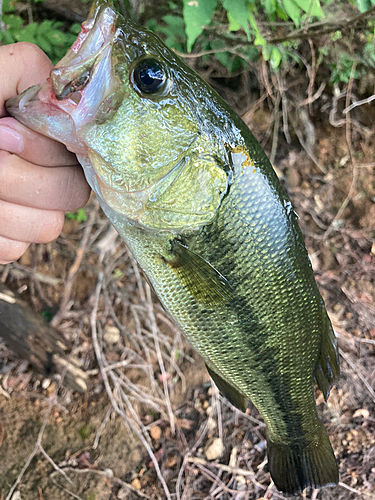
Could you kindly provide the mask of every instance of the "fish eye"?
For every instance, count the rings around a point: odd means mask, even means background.
[[[132,76],[133,83],[134,83],[139,91],[145,94],[152,94],[161,91],[164,87],[167,78],[165,70],[159,61],[150,58],[141,60],[136,66],[133,71]]]

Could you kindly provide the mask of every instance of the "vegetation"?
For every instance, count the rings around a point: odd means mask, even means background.
[[[375,0],[183,0],[164,1],[151,19],[147,14],[147,9],[141,14],[141,21],[164,38],[168,46],[181,54],[198,54],[207,63],[210,57],[214,57],[230,74],[262,58],[274,72],[293,63],[302,66],[301,47],[305,40],[311,39],[318,42],[324,35],[324,46],[318,48],[317,60],[320,65],[324,61],[328,66],[332,83],[349,81],[352,65],[356,65],[354,78],[358,78],[370,68],[375,68],[375,18]],[[34,14],[41,11],[43,0],[35,0],[20,2],[13,0],[3,0],[2,10],[0,1],[0,43],[10,43],[24,41],[35,43],[43,49],[54,63],[62,57],[73,42],[80,29],[80,24],[44,18],[39,14],[39,20],[34,20]],[[125,14],[135,18],[136,14],[130,10]],[[126,9],[123,3],[117,6],[122,10]]]
[[[72,45],[80,30],[80,25],[76,23],[72,24],[67,30],[63,22],[47,19],[40,22],[33,22],[32,9],[29,3],[20,4],[13,0],[3,0],[2,11],[2,17],[0,23],[0,43],[7,44],[17,42],[29,42],[38,45],[50,58],[55,63],[64,56],[69,47]],[[28,21],[25,21],[24,16],[20,13],[25,11],[28,12]],[[39,3],[44,0],[37,0],[33,3]]]

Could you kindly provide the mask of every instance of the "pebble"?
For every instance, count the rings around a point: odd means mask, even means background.
[[[138,490],[142,489],[141,488],[141,484],[139,479],[138,478],[134,478],[136,479],[132,480],[131,485],[132,486]]]
[[[370,414],[369,410],[365,409],[357,409],[353,415],[353,418],[360,417],[360,416],[364,418],[364,419],[368,419]]]
[[[220,457],[224,451],[224,445],[221,439],[219,438],[214,438],[210,440],[209,440],[204,450],[204,454],[207,460],[214,460]]]
[[[43,379],[42,383],[42,387],[43,389],[47,389],[50,385],[51,384],[51,380],[47,378]]]
[[[161,438],[162,432],[161,428],[159,426],[155,425],[150,430],[150,435],[153,440],[157,441]]]
[[[129,489],[123,488],[122,488],[118,491],[117,495],[117,499],[120,500],[126,500],[130,498],[130,494]]]
[[[105,327],[103,337],[105,341],[109,344],[115,344],[119,342],[120,340],[120,329],[115,326],[111,326],[109,325]]]
[[[165,463],[165,465],[167,468],[171,468],[177,464],[177,456],[174,454],[169,454]]]

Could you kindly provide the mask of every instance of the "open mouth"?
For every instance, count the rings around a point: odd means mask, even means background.
[[[73,97],[73,100],[76,104],[78,99],[77,93],[85,89],[94,77],[96,68],[110,48],[114,38],[116,29],[116,22],[118,16],[112,8],[97,2],[91,9],[88,19],[82,24],[81,31],[72,47],[51,72],[50,77],[53,92],[57,100],[64,100]]]
[[[81,31],[73,45],[66,55],[51,71],[49,78],[44,82],[28,89],[23,93],[7,102],[7,108],[11,115],[15,117],[26,126],[63,143],[72,151],[78,154],[85,154],[87,149],[80,135],[81,130],[95,115],[101,103],[113,91],[116,84],[111,56],[112,48],[116,35],[116,24],[118,16],[108,3],[102,0],[98,0],[92,7],[88,18],[82,25]]]

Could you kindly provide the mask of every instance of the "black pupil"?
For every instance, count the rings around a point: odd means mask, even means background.
[[[162,67],[157,61],[151,60],[142,60],[138,65],[135,70],[134,75],[134,79],[136,84],[140,91],[147,93],[152,93],[157,91],[161,88],[163,84],[165,79],[165,75]]]

